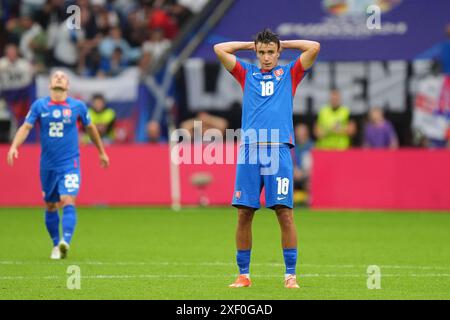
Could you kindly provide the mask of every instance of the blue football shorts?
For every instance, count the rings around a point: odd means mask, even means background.
[[[260,197],[263,186],[265,189],[266,207],[273,209],[279,205],[293,209],[293,165],[290,146],[286,144],[276,145],[261,145],[253,144],[251,145],[241,145],[239,151],[235,187],[232,205],[236,207],[242,206],[256,209],[260,209]]]
[[[45,202],[51,202],[55,203],[60,201],[60,196],[63,195],[77,196],[80,188],[81,182],[81,177],[80,168],[72,168],[74,167],[66,169],[46,170],[41,169],[40,174],[41,184],[43,195]]]

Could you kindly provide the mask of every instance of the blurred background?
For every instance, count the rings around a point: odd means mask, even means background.
[[[0,155],[5,158],[9,142],[23,121],[33,100],[48,94],[48,76],[56,68],[66,70],[71,82],[70,95],[85,101],[113,160],[109,171],[100,171],[95,152],[81,130],[80,136],[84,182],[80,197],[80,204],[133,205],[228,205],[232,198],[235,166],[231,164],[183,164],[174,168],[170,165],[169,136],[174,128],[194,129],[194,120],[202,121],[203,131],[213,127],[222,131],[240,128],[242,95],[241,87],[219,64],[211,47],[216,43],[235,40],[248,41],[263,28],[269,27],[284,39],[306,39],[320,41],[322,49],[318,61],[301,83],[294,99],[294,117],[297,145],[292,151],[297,204],[319,208],[381,208],[450,210],[450,13],[450,2],[446,0],[299,0],[295,1],[193,0],[0,0],[0,143]],[[22,151],[16,166],[8,169],[4,160],[0,162],[0,206],[41,204],[38,174],[39,142],[38,130],[34,129]],[[377,19],[366,8],[376,4],[380,11],[380,29],[372,23]],[[295,59],[299,53],[287,50],[281,54],[282,63]],[[235,152],[237,142],[233,139],[222,146],[226,152]],[[253,52],[242,52],[237,55],[256,63]]]

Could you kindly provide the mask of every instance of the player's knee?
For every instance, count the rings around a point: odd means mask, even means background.
[[[279,220],[281,225],[285,227],[289,227],[295,224],[294,223],[293,215],[291,212],[283,210],[282,212],[277,212]]]
[[[57,212],[58,208],[57,203],[55,203],[47,202],[46,205],[46,211],[51,212]]]
[[[238,213],[239,220],[239,224],[243,225],[250,224],[252,222],[254,214],[254,210],[250,209],[240,209]]]
[[[71,205],[73,205],[74,207],[75,203],[75,198],[73,197],[62,197],[60,202],[61,206],[62,207],[68,206]]]

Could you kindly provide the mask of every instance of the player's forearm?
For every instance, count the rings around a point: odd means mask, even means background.
[[[320,45],[318,42],[306,40],[288,40],[286,41],[281,41],[281,47],[284,49],[294,49],[302,51],[300,59],[302,65],[305,70],[309,69],[315,62],[320,51]]]
[[[255,44],[254,46],[254,42],[245,42],[233,41],[231,42],[226,42],[217,44],[214,46],[214,50],[217,54],[221,52],[226,52],[224,53],[232,54],[237,51],[242,50],[254,50]]]
[[[86,128],[88,134],[91,140],[96,147],[100,154],[105,154],[105,150],[99,133],[94,125],[88,125]]]
[[[231,72],[234,68],[236,64],[236,57],[233,53],[239,50],[254,50],[254,42],[225,42],[223,43],[219,43],[214,46],[214,50],[217,56],[222,64],[227,70]]]
[[[11,148],[17,148],[24,143],[27,138],[32,127],[32,126],[26,123],[20,127],[16,133],[12,143],[11,146]]]
[[[281,47],[284,49],[292,49],[299,50],[303,52],[308,51],[312,51],[319,52],[320,48],[320,43],[315,41],[305,40],[283,40],[285,41],[281,41]]]

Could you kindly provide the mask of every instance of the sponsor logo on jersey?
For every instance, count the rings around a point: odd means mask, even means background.
[[[49,116],[50,114],[50,112],[46,112],[48,113],[41,113],[41,117],[43,117],[44,118]],[[28,118],[28,115],[27,116]]]
[[[276,70],[275,69],[274,74],[277,78],[284,74],[284,72],[282,68]]]
[[[63,114],[64,118],[70,118],[72,114],[72,113],[71,109],[63,109]]]
[[[268,79],[272,79],[272,76],[270,75],[267,75],[263,76],[264,81],[265,80]]]
[[[241,191],[236,191],[235,194],[236,199],[240,199],[241,197]]]
[[[54,110],[53,109],[52,116],[55,118],[60,118],[61,116],[61,111],[58,109]]]

